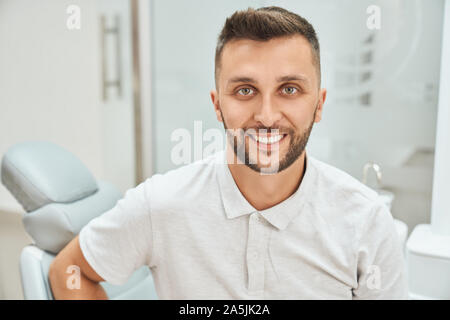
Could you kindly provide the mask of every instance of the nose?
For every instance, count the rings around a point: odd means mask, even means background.
[[[255,121],[259,122],[266,127],[271,127],[278,121],[283,117],[279,109],[274,102],[272,96],[266,95],[268,96],[264,96],[261,104],[258,109],[255,113],[254,118]]]

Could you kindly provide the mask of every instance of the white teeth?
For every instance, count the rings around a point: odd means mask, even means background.
[[[283,135],[276,135],[274,136],[267,137],[259,136],[252,136],[259,142],[265,144],[271,144],[276,143],[282,139],[283,137]]]

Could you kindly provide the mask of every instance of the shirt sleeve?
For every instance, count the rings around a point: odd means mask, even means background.
[[[358,287],[353,290],[353,299],[357,300],[362,299],[389,299],[402,300],[408,298],[408,294],[406,278],[406,272],[402,246],[396,230],[393,218],[388,208],[383,204],[377,202],[364,226],[361,230],[362,232],[358,246],[357,255],[357,271]]]
[[[118,201],[113,208],[92,220],[82,228],[79,234],[79,240],[82,253],[89,264],[105,281],[115,285],[121,285],[125,283],[135,270],[144,265],[150,265],[151,260],[152,248],[151,220],[147,195],[147,191],[150,180],[148,179],[134,188],[127,190],[124,197]]]

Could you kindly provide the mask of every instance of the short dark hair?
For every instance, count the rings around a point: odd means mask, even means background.
[[[257,9],[249,8],[247,10],[237,11],[234,14],[227,18],[223,28],[219,35],[215,53],[215,75],[216,89],[218,82],[218,76],[221,60],[221,56],[224,46],[230,41],[236,39],[247,39],[259,41],[267,41],[274,38],[297,35],[303,36],[310,43],[313,60],[313,63],[316,67],[320,86],[321,77],[320,58],[320,49],[318,39],[315,31],[312,25],[304,18],[294,13],[282,8],[274,6],[270,6]]]

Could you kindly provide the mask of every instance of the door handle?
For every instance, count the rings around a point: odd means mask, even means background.
[[[102,86],[103,100],[106,101],[108,100],[108,89],[111,87],[116,87],[117,91],[118,97],[122,97],[122,81],[121,58],[121,40],[120,23],[120,19],[119,15],[114,15],[114,24],[111,28],[106,26],[106,15],[101,15],[100,19],[101,37],[101,41],[102,73]],[[106,38],[109,35],[115,36],[116,43],[115,47],[116,63],[116,72],[117,78],[113,80],[108,80],[107,63]]]

